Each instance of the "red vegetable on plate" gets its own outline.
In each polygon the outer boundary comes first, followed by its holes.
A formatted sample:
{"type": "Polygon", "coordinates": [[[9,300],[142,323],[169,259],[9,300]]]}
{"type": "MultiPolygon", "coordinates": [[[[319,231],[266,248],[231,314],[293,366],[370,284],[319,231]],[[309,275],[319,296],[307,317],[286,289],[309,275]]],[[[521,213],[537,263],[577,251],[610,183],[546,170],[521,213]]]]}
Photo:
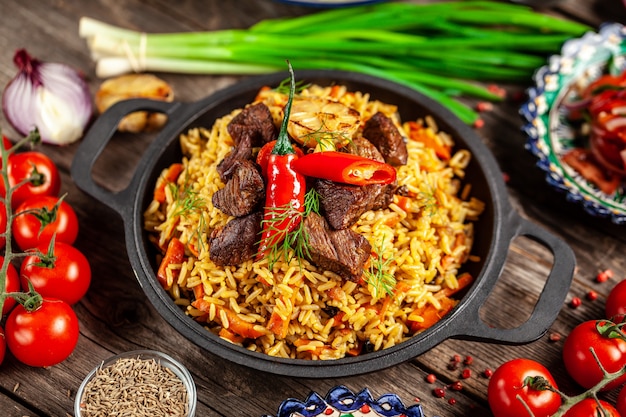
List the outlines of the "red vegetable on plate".
{"type": "Polygon", "coordinates": [[[589,85],[583,93],[583,100],[588,101],[587,110],[591,118],[590,149],[596,160],[605,168],[612,172],[621,176],[626,176],[626,71],[618,76],[610,75],[604,75],[589,85]]]}
{"type": "Polygon", "coordinates": [[[614,194],[626,176],[626,71],[619,75],[605,74],[589,84],[580,94],[580,98],[573,102],[564,103],[568,107],[571,120],[584,120],[588,126],[589,143],[587,148],[574,148],[563,155],[563,162],[570,166],[588,181],[596,186],[604,193],[608,195],[614,194]]]}

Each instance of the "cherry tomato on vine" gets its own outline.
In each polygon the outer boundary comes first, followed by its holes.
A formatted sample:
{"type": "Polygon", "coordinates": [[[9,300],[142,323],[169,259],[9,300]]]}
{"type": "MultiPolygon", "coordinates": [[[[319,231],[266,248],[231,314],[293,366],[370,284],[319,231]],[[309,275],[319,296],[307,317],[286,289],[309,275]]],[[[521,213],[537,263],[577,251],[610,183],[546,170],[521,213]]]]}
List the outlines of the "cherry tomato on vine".
{"type": "MultiPolygon", "coordinates": [[[[13,191],[11,204],[14,209],[31,196],[58,196],[60,191],[61,183],[60,175],[56,166],[52,160],[43,153],[34,151],[28,151],[12,154],[9,158],[7,172],[10,187],[14,187],[21,182],[32,177],[31,181],[20,186],[13,191]]],[[[0,180],[0,194],[5,197],[6,191],[4,182],[0,180]]]]}
{"type": "Polygon", "coordinates": [[[605,307],[605,316],[607,319],[611,319],[614,317],[619,317],[626,314],[626,280],[622,280],[613,287],[610,292],[606,300],[605,307]]]}
{"type": "MultiPolygon", "coordinates": [[[[578,325],[570,332],[563,345],[562,354],[567,373],[580,385],[588,389],[594,386],[602,380],[603,374],[590,350],[593,348],[598,360],[608,372],[615,372],[626,366],[626,341],[618,337],[609,337],[614,335],[610,330],[612,322],[603,320],[589,320],[578,325]]],[[[606,385],[602,390],[609,390],[617,387],[626,382],[626,374],[606,385]]]]}
{"type": "Polygon", "coordinates": [[[17,208],[12,227],[13,235],[17,244],[22,251],[40,246],[47,247],[53,235],[55,236],[55,241],[73,244],[78,234],[79,225],[76,213],[67,202],[62,200],[55,213],[55,207],[61,198],[52,196],[35,196],[26,200],[17,208]],[[45,229],[40,231],[43,224],[45,229]],[[29,213],[19,214],[28,211],[29,213]]]}
{"type": "MultiPolygon", "coordinates": [[[[5,284],[5,288],[7,293],[20,291],[20,280],[17,272],[15,268],[12,264],[9,264],[7,268],[7,272],[5,284]]],[[[8,314],[15,305],[17,301],[11,297],[7,297],[3,305],[2,310],[2,316],[8,314]]],[[[0,256],[0,268],[4,261],[4,257],[0,256]]]]}
{"type": "Polygon", "coordinates": [[[2,328],[0,326],[0,363],[1,365],[4,360],[4,359],[6,352],[6,342],[4,332],[2,328]]]}
{"type": "Polygon", "coordinates": [[[7,224],[7,220],[6,207],[3,202],[0,202],[0,234],[2,234],[2,236],[0,236],[0,249],[4,248],[6,241],[4,234],[6,232],[7,224]]]}
{"type": "Polygon", "coordinates": [[[621,416],[626,416],[626,386],[621,388],[621,390],[616,400],[615,406],[621,416]]]}
{"type": "Polygon", "coordinates": [[[2,135],[2,143],[4,147],[5,150],[9,150],[13,145],[13,144],[10,139],[9,139],[4,135],[2,135]]]}
{"type": "Polygon", "coordinates": [[[558,389],[555,381],[549,370],[539,363],[533,360],[522,358],[518,358],[506,362],[496,369],[489,381],[488,390],[488,402],[494,417],[526,417],[530,414],[518,397],[519,396],[532,412],[535,417],[548,417],[554,414],[562,402],[559,394],[549,390],[540,390],[527,383],[528,378],[540,377],[552,387],[558,389]]]}
{"type": "Polygon", "coordinates": [[[77,343],[79,335],[79,325],[77,317],[70,305],[60,300],[48,298],[43,298],[41,305],[32,311],[27,311],[23,305],[18,304],[9,315],[5,325],[5,334],[8,348],[19,361],[30,366],[41,367],[53,366],[65,360],[73,351],[77,343]]]}
{"type": "Polygon", "coordinates": [[[88,289],[91,281],[91,272],[90,265],[86,257],[77,248],[62,242],[55,242],[52,253],[48,254],[48,247],[39,247],[43,257],[33,254],[25,257],[20,268],[20,280],[23,288],[28,288],[28,280],[37,292],[44,297],[56,298],[64,301],[71,305],[76,303],[84,296],[88,289]]]}
{"type": "Polygon", "coordinates": [[[621,417],[621,416],[617,409],[607,402],[599,399],[599,401],[605,413],[600,413],[601,408],[594,398],[587,398],[577,403],[564,414],[564,417],[596,417],[600,416],[607,417],[621,417]]]}

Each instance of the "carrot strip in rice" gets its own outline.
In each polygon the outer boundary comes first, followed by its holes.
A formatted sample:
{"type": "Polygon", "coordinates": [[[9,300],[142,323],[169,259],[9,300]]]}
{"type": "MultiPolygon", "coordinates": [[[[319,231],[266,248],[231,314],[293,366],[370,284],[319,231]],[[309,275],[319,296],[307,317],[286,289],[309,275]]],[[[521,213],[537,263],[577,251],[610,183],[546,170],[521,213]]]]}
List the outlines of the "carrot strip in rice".
{"type": "Polygon", "coordinates": [[[166,199],[165,188],[170,184],[175,183],[184,168],[183,163],[173,163],[170,167],[166,169],[165,174],[159,179],[159,183],[156,188],[154,192],[154,200],[160,203],[164,203],[166,199]]]}

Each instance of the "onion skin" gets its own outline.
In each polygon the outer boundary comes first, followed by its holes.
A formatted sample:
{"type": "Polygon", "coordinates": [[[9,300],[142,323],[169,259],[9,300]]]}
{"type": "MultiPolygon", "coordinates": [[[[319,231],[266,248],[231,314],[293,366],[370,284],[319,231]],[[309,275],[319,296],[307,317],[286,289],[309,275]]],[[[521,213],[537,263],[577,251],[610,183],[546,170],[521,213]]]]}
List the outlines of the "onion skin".
{"type": "Polygon", "coordinates": [[[64,145],[72,143],[80,139],[93,114],[93,105],[88,86],[81,74],[70,66],[61,63],[43,62],[31,57],[24,49],[18,49],[14,56],[14,62],[20,72],[7,84],[2,97],[2,109],[8,121],[16,131],[25,136],[36,127],[38,129],[42,142],[57,145],[64,145]]]}

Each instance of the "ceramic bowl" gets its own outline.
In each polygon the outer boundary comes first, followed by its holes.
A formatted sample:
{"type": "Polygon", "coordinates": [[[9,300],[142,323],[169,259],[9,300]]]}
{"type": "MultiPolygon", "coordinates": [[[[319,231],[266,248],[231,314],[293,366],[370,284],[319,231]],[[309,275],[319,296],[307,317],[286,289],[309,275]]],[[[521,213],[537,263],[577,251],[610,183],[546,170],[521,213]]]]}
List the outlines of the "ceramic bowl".
{"type": "MultiPolygon", "coordinates": [[[[336,386],[329,391],[325,397],[321,397],[317,392],[311,392],[304,402],[290,397],[282,402],[275,417],[296,417],[300,416],[315,417],[332,416],[337,415],[359,417],[424,417],[421,405],[415,404],[407,407],[397,395],[392,393],[384,394],[375,400],[367,387],[356,394],[344,386],[336,386]]],[[[262,417],[273,417],[266,415],[262,417]]]]}
{"type": "Polygon", "coordinates": [[[581,146],[588,146],[588,142],[581,144],[578,129],[570,120],[568,108],[563,103],[576,98],[577,87],[585,85],[607,72],[618,73],[626,70],[626,29],[621,23],[604,24],[598,32],[590,32],[581,37],[567,41],[563,46],[560,55],[551,56],[546,65],[537,70],[534,76],[535,85],[528,90],[528,101],[522,105],[520,112],[525,122],[523,129],[528,138],[526,148],[538,158],[537,165],[546,173],[546,181],[557,190],[565,193],[567,200],[580,204],[586,212],[594,216],[606,218],[617,224],[626,224],[626,178],[614,194],[608,196],[562,161],[562,156],[574,148],[581,146]]]}
{"type": "Polygon", "coordinates": [[[182,381],[187,393],[187,408],[188,412],[185,417],[194,417],[196,408],[197,398],[197,391],[192,377],[188,370],[178,361],[172,357],[162,352],[151,350],[134,350],[115,355],[105,360],[96,366],[85,378],[77,390],[74,405],[74,413],[75,417],[86,417],[85,408],[83,402],[85,391],[89,384],[97,375],[99,371],[113,365],[120,359],[131,359],[154,360],[162,366],[169,369],[182,381]]]}

